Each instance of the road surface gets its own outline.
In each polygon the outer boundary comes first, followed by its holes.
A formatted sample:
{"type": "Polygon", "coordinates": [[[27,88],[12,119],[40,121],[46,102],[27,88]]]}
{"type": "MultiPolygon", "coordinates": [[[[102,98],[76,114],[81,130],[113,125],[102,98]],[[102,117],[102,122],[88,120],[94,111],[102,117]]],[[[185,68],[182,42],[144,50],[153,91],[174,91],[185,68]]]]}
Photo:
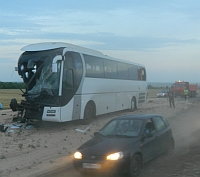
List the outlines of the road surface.
{"type": "MultiPolygon", "coordinates": [[[[190,176],[200,176],[200,169],[198,168],[200,165],[200,154],[199,156],[200,140],[200,102],[197,98],[195,102],[193,98],[193,103],[187,102],[192,105],[187,109],[183,110],[179,115],[176,115],[168,119],[172,129],[176,145],[173,155],[171,156],[162,155],[146,164],[143,169],[140,177],[144,177],[148,176],[153,177],[158,177],[179,176],[183,177],[190,176]]],[[[69,164],[58,168],[54,169],[50,169],[42,174],[38,174],[38,177],[82,177],[79,173],[74,170],[71,162],[66,164],[69,164]]]]}

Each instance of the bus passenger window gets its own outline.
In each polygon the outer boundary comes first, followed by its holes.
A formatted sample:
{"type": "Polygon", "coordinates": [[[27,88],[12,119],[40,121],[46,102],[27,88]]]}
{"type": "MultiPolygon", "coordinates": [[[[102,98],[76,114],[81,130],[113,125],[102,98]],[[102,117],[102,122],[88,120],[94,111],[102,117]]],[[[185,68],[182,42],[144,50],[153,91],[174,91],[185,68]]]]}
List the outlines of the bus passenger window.
{"type": "Polygon", "coordinates": [[[141,80],[146,80],[146,73],[144,68],[138,68],[138,79],[141,80]]]}
{"type": "Polygon", "coordinates": [[[103,62],[102,58],[92,56],[88,55],[84,55],[85,60],[86,64],[86,75],[87,77],[102,78],[104,77],[104,73],[103,62]]]}
{"type": "Polygon", "coordinates": [[[132,80],[138,80],[138,70],[137,66],[133,65],[130,65],[129,68],[129,79],[132,80]]]}
{"type": "Polygon", "coordinates": [[[118,74],[117,73],[117,63],[114,61],[108,60],[104,60],[104,66],[105,74],[105,78],[116,79],[117,79],[118,74]]]}
{"type": "Polygon", "coordinates": [[[128,68],[128,64],[120,62],[117,62],[118,75],[118,79],[124,79],[128,80],[129,78],[128,68]]]}

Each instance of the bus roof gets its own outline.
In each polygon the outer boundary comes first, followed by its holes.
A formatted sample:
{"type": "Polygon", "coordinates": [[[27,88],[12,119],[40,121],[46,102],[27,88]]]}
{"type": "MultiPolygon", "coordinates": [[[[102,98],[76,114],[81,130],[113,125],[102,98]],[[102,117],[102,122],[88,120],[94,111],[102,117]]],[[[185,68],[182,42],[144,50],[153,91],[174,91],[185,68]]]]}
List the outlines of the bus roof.
{"type": "Polygon", "coordinates": [[[57,42],[45,42],[43,43],[39,43],[31,44],[26,46],[21,49],[23,51],[40,51],[53,49],[65,47],[66,48],[70,48],[74,50],[78,50],[83,52],[90,53],[98,55],[103,55],[103,53],[98,51],[86,48],[71,44],[67,43],[57,42]]]}
{"type": "Polygon", "coordinates": [[[144,66],[144,65],[132,62],[119,59],[108,56],[103,54],[102,52],[87,48],[86,48],[79,46],[67,43],[61,42],[42,42],[44,43],[39,43],[31,44],[26,46],[21,49],[23,51],[40,51],[49,50],[53,49],[62,48],[62,47],[70,49],[74,51],[78,51],[82,52],[86,54],[92,54],[101,57],[106,58],[112,60],[116,60],[116,61],[128,63],[133,64],[134,64],[145,67],[144,66]]]}

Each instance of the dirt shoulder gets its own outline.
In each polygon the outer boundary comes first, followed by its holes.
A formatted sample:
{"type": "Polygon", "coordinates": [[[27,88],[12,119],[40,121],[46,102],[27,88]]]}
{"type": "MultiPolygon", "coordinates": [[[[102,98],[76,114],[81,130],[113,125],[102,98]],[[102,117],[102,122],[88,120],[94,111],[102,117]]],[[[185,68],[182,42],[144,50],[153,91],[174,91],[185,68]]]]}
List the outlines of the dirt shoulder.
{"type": "MultiPolygon", "coordinates": [[[[18,176],[23,177],[33,176],[49,170],[63,165],[64,164],[70,166],[71,164],[71,157],[76,148],[89,139],[90,139],[93,133],[97,131],[111,119],[117,116],[127,114],[131,114],[133,113],[125,111],[102,116],[100,116],[89,125],[81,125],[74,123],[52,123],[46,122],[38,128],[22,126],[21,128],[12,128],[12,117],[16,115],[9,110],[4,111],[0,110],[0,124],[5,123],[9,126],[8,130],[4,133],[0,133],[0,137],[1,141],[0,146],[0,177],[12,176],[14,177],[18,176]],[[81,130],[86,130],[86,132],[81,132],[81,130]]],[[[170,124],[173,124],[172,129],[176,129],[179,124],[177,120],[178,115],[185,115],[182,113],[186,113],[193,107],[199,107],[199,102],[186,102],[182,99],[178,98],[175,101],[176,108],[170,108],[167,98],[153,98],[148,100],[146,104],[136,110],[133,114],[147,113],[155,113],[164,115],[170,122],[170,124]]],[[[175,134],[176,140],[185,142],[185,139],[189,139],[191,135],[192,135],[194,141],[188,142],[184,145],[186,152],[190,146],[199,136],[196,136],[195,132],[185,135],[179,131],[175,134]]],[[[198,125],[194,121],[195,131],[200,135],[200,131],[198,131],[198,125]]],[[[155,168],[156,172],[158,169],[156,166],[150,167],[155,168]]],[[[182,123],[182,128],[185,129],[185,127],[182,123]]],[[[159,170],[163,168],[160,166],[159,170]]],[[[174,166],[168,166],[172,168],[174,166]]],[[[154,172],[153,170],[151,177],[154,172]]],[[[180,159],[181,164],[182,159],[180,159]]]]}

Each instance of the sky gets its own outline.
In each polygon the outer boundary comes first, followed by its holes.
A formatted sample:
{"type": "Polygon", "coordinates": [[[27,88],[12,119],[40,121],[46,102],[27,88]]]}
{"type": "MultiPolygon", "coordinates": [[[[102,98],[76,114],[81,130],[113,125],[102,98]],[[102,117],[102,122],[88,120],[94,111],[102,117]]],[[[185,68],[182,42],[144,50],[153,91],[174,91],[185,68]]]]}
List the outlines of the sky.
{"type": "Polygon", "coordinates": [[[81,0],[77,1],[63,0],[8,0],[0,2],[0,82],[22,82],[22,79],[15,70],[19,56],[22,54],[21,48],[30,44],[44,42],[65,42],[100,51],[109,56],[145,65],[147,72],[147,82],[168,82],[172,83],[177,80],[188,81],[194,83],[200,83],[200,0],[108,0],[81,0]]]}

